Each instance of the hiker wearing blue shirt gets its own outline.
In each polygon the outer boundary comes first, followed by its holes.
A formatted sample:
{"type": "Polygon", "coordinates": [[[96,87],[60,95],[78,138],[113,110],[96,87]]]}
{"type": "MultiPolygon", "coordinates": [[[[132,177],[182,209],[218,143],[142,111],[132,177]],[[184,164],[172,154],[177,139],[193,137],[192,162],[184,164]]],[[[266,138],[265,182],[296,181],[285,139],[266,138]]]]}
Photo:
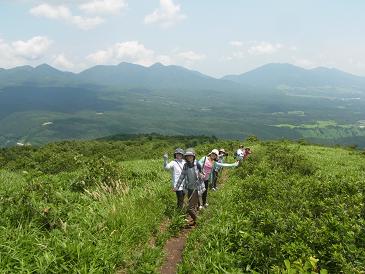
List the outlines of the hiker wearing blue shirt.
{"type": "MultiPolygon", "coordinates": [[[[165,170],[169,170],[171,171],[172,181],[172,189],[174,189],[181,174],[185,161],[183,158],[184,152],[184,150],[180,148],[177,148],[174,153],[174,160],[168,163],[168,155],[166,154],[165,153],[163,157],[164,161],[164,168],[165,170]]],[[[184,205],[184,194],[183,185],[181,185],[176,191],[177,203],[177,208],[182,209],[184,205]]]]}

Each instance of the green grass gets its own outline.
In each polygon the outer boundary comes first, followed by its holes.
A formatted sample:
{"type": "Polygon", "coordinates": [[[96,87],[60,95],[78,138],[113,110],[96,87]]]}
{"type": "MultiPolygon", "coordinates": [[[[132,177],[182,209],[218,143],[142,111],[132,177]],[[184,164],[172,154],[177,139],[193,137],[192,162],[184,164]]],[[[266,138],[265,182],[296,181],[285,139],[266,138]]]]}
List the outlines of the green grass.
{"type": "Polygon", "coordinates": [[[356,152],[340,149],[309,146],[296,146],[278,143],[273,145],[265,146],[261,145],[253,147],[255,153],[251,159],[235,172],[224,185],[223,189],[211,195],[211,208],[202,217],[197,228],[190,236],[179,273],[245,273],[253,271],[260,273],[289,273],[286,264],[296,265],[296,269],[308,269],[299,273],[319,272],[320,269],[326,269],[331,273],[359,273],[365,270],[365,253],[363,247],[365,236],[364,230],[365,220],[364,208],[365,190],[364,180],[365,176],[365,157],[356,152]],[[312,256],[319,260],[314,268],[310,262],[312,256]]]}
{"type": "Polygon", "coordinates": [[[71,191],[69,185],[79,175],[76,171],[73,177],[68,174],[49,175],[38,177],[27,183],[21,175],[1,170],[0,198],[1,196],[0,247],[1,254],[0,267],[2,273],[26,272],[47,273],[112,273],[119,269],[126,269],[130,272],[147,272],[156,268],[160,263],[164,235],[159,232],[159,226],[166,218],[174,216],[175,201],[170,192],[168,173],[155,171],[161,169],[161,161],[150,160],[125,162],[118,166],[120,170],[120,179],[111,183],[92,186],[81,193],[71,191]],[[148,244],[152,236],[161,239],[156,246],[148,244]]]}
{"type": "MultiPolygon", "coordinates": [[[[217,140],[211,137],[165,137],[157,135],[127,136],[122,135],[98,141],[80,141],[53,143],[42,147],[14,147],[0,150],[0,273],[157,273],[164,257],[163,247],[167,238],[178,233],[183,223],[183,215],[175,209],[175,196],[170,187],[170,174],[162,169],[161,155],[166,151],[171,155],[176,146],[187,147],[194,146],[199,157],[205,155],[214,148],[225,148],[230,154],[227,162],[233,162],[232,153],[242,141],[217,140]],[[161,224],[166,224],[167,230],[161,229],[161,224]]],[[[297,144],[285,141],[264,143],[253,137],[243,142],[255,152],[242,167],[229,172],[228,179],[220,190],[209,194],[209,208],[199,217],[197,229],[190,234],[179,273],[242,273],[256,271],[261,273],[285,271],[289,268],[319,270],[325,268],[331,273],[356,273],[364,270],[365,254],[364,250],[365,200],[365,157],[357,150],[297,144]],[[320,260],[313,267],[314,257],[320,260]]]]}

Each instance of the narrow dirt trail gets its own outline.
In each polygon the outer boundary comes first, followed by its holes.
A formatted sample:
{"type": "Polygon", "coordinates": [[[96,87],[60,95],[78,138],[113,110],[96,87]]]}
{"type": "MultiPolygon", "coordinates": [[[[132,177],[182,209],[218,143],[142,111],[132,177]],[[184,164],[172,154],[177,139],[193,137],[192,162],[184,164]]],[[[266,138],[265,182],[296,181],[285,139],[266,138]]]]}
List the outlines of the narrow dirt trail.
{"type": "MultiPolygon", "coordinates": [[[[188,235],[195,227],[189,227],[183,229],[178,235],[178,236],[170,238],[166,243],[164,247],[164,251],[166,255],[163,264],[160,269],[160,274],[176,274],[178,266],[182,261],[182,256],[186,243],[188,235]]],[[[225,180],[227,180],[227,173],[225,169],[221,174],[220,181],[220,187],[222,187],[225,180]]]]}
{"type": "Polygon", "coordinates": [[[168,240],[165,245],[164,249],[166,256],[163,264],[161,268],[160,269],[160,273],[163,274],[176,274],[178,265],[182,262],[182,254],[186,243],[187,237],[190,232],[194,228],[184,228],[179,234],[177,237],[173,237],[168,240]]]}

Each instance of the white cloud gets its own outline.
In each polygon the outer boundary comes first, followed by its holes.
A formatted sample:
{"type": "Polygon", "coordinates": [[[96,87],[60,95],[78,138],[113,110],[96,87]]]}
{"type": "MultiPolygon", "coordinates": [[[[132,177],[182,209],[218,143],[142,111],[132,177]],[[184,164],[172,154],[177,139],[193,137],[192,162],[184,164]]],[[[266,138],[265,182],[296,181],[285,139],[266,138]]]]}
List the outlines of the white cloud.
{"type": "Polygon", "coordinates": [[[83,11],[92,14],[117,14],[121,12],[121,10],[127,7],[127,3],[126,0],[95,0],[90,2],[82,4],[78,7],[83,11]]]}
{"type": "Polygon", "coordinates": [[[91,54],[90,54],[85,58],[89,61],[95,64],[100,64],[107,63],[113,59],[113,48],[106,50],[100,50],[91,54]]]}
{"type": "Polygon", "coordinates": [[[167,55],[159,55],[155,58],[157,60],[155,61],[163,64],[166,65],[172,65],[173,63],[173,61],[171,57],[167,55]]]}
{"type": "Polygon", "coordinates": [[[128,41],[124,42],[117,43],[106,49],[99,50],[95,52],[88,55],[86,59],[89,63],[96,64],[117,64],[123,61],[128,62],[134,63],[146,66],[159,62],[165,65],[180,64],[190,66],[196,62],[204,59],[207,57],[203,54],[200,54],[193,51],[182,51],[178,52],[176,51],[169,55],[163,54],[158,54],[153,50],[148,48],[144,45],[138,41],[128,41]]]}
{"type": "Polygon", "coordinates": [[[237,47],[241,47],[245,44],[241,41],[231,41],[228,43],[232,46],[237,47]]]}
{"type": "Polygon", "coordinates": [[[0,67],[3,68],[7,68],[16,66],[21,64],[21,59],[15,55],[15,53],[12,47],[7,43],[1,39],[0,40],[0,67]]]}
{"type": "Polygon", "coordinates": [[[282,45],[278,43],[274,44],[267,42],[260,42],[253,45],[248,49],[248,53],[252,55],[271,54],[275,53],[276,52],[283,47],[282,45]]]}
{"type": "Polygon", "coordinates": [[[152,12],[152,13],[145,16],[144,21],[146,24],[150,24],[157,23],[164,27],[169,27],[180,21],[185,19],[187,15],[181,14],[180,7],[180,5],[175,5],[172,0],[160,0],[160,7],[152,12]]]}
{"type": "Polygon", "coordinates": [[[46,4],[42,4],[31,8],[30,13],[35,16],[49,18],[47,19],[61,20],[71,24],[75,25],[79,28],[85,30],[91,29],[104,22],[104,19],[97,17],[89,17],[77,16],[73,15],[69,8],[65,6],[59,5],[61,6],[54,6],[46,4]]]}
{"type": "Polygon", "coordinates": [[[74,24],[79,28],[83,30],[88,30],[93,28],[103,23],[104,21],[105,20],[99,17],[91,17],[93,18],[78,16],[73,16],[71,22],[73,24],[74,24]]]}
{"type": "Polygon", "coordinates": [[[36,36],[26,41],[16,41],[12,43],[12,46],[14,50],[15,54],[29,60],[36,60],[42,58],[48,49],[52,42],[52,41],[45,37],[40,36],[36,36]]]}
{"type": "Polygon", "coordinates": [[[70,11],[67,7],[63,6],[53,6],[46,4],[42,4],[32,8],[30,11],[31,14],[35,16],[44,17],[51,19],[68,19],[72,17],[72,15],[70,11]]]}
{"type": "Polygon", "coordinates": [[[115,50],[116,56],[118,59],[135,61],[140,64],[144,65],[148,65],[152,64],[155,60],[154,59],[154,51],[148,49],[142,44],[137,41],[127,41],[129,42],[119,43],[115,45],[115,50]]]}
{"type": "Polygon", "coordinates": [[[1,39],[0,40],[0,67],[7,68],[14,67],[20,65],[30,64],[34,62],[37,62],[44,57],[52,43],[53,42],[46,37],[36,36],[26,41],[20,40],[12,42],[7,42],[1,39]]]}
{"type": "Polygon", "coordinates": [[[180,57],[187,61],[191,62],[198,61],[205,59],[206,56],[203,54],[199,54],[193,51],[185,51],[187,52],[182,52],[178,53],[178,57],[180,57]]]}
{"type": "Polygon", "coordinates": [[[63,53],[56,56],[53,61],[53,65],[59,68],[65,69],[70,70],[68,69],[73,69],[75,66],[71,61],[67,59],[65,55],[63,53]]]}
{"type": "MultiPolygon", "coordinates": [[[[131,62],[143,65],[150,65],[157,61],[158,61],[159,57],[155,55],[154,51],[150,49],[147,49],[144,45],[137,41],[126,41],[128,42],[117,43],[108,49],[102,50],[97,51],[91,54],[86,57],[87,60],[93,63],[99,64],[112,63],[118,63],[122,61],[131,62]]],[[[161,59],[166,59],[165,57],[161,59]]]]}
{"type": "Polygon", "coordinates": [[[296,65],[302,67],[307,68],[307,69],[316,67],[316,63],[313,61],[303,58],[299,58],[293,57],[293,61],[294,65],[296,65]]]}

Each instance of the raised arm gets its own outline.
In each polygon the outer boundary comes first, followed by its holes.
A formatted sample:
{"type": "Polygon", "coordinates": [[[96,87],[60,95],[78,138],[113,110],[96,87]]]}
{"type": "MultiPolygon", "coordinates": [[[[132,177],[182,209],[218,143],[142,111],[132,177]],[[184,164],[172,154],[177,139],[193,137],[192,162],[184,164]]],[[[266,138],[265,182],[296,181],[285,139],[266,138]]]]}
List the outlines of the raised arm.
{"type": "Polygon", "coordinates": [[[165,170],[169,170],[173,168],[173,162],[172,160],[169,164],[168,161],[168,155],[166,154],[163,155],[163,159],[164,161],[163,166],[165,170]]]}
{"type": "Polygon", "coordinates": [[[231,164],[225,163],[221,163],[215,162],[215,166],[220,167],[237,167],[239,163],[238,161],[236,162],[231,164]]]}

